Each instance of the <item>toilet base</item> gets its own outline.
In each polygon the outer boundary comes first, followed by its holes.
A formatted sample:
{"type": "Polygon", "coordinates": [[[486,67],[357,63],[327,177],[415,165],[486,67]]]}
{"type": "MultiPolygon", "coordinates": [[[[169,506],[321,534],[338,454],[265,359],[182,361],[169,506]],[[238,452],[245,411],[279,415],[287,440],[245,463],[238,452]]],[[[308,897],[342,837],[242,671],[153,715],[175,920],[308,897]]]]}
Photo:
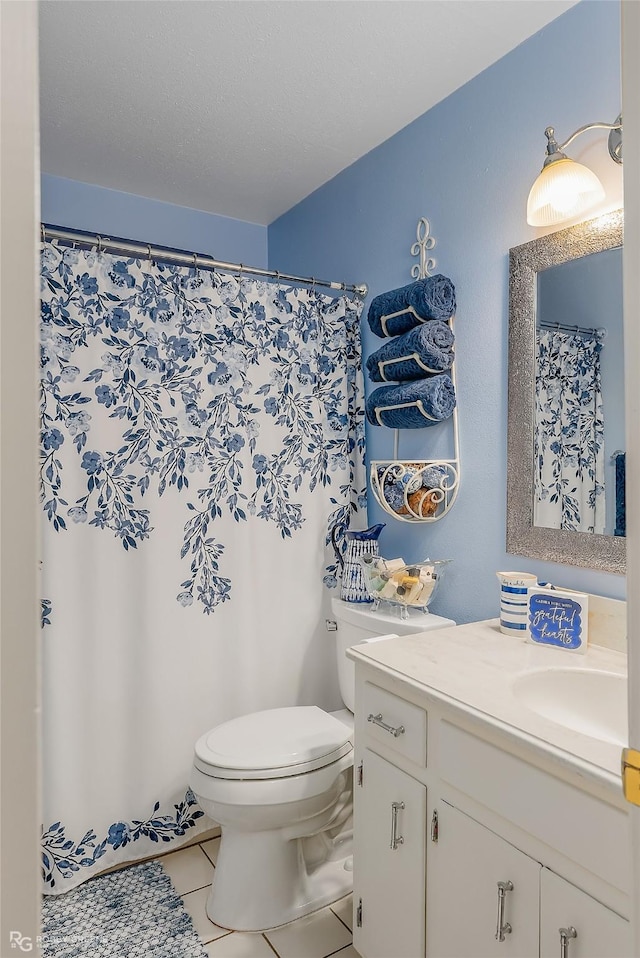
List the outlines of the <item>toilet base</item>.
{"type": "Polygon", "coordinates": [[[223,829],[214,882],[210,891],[206,906],[207,915],[216,925],[234,931],[256,932],[278,927],[317,910],[349,894],[352,889],[352,844],[350,836],[330,842],[331,850],[322,860],[314,862],[318,850],[309,847],[309,839],[292,839],[284,842],[281,834],[270,832],[227,832],[223,829]],[[242,866],[245,861],[252,863],[250,870],[242,866]]]}

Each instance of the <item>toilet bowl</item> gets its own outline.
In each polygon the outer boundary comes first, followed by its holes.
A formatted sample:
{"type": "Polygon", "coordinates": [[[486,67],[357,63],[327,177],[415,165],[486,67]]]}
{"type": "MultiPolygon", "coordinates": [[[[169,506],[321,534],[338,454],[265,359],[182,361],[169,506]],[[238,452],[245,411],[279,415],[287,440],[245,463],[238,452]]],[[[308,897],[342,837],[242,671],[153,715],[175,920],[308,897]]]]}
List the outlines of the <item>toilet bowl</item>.
{"type": "Polygon", "coordinates": [[[351,874],[343,868],[345,855],[340,853],[346,836],[344,827],[351,813],[353,749],[351,728],[316,706],[267,710],[232,720],[201,737],[196,744],[191,785],[205,811],[220,824],[223,836],[216,865],[215,881],[206,908],[210,919],[220,926],[237,930],[259,930],[282,924],[348,893],[351,874]],[[300,840],[307,840],[306,847],[300,847],[300,840]]]}
{"type": "Polygon", "coordinates": [[[332,599],[333,620],[327,620],[327,628],[335,634],[341,694],[347,709],[331,714],[315,706],[299,706],[255,712],[226,722],[205,733],[196,743],[190,784],[203,810],[221,826],[221,842],[213,883],[205,908],[210,919],[219,926],[238,931],[261,931],[286,923],[318,909],[348,894],[352,886],[351,868],[354,676],[353,665],[344,655],[348,646],[392,633],[402,634],[452,626],[455,622],[430,614],[419,613],[404,621],[389,613],[332,599]]]}

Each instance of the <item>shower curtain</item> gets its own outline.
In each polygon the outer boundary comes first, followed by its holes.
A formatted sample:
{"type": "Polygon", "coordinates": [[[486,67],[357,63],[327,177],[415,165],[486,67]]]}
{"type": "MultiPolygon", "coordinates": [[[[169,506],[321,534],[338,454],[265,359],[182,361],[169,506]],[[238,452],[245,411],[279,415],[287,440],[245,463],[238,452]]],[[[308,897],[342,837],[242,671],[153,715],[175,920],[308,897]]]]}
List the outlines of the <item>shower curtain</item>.
{"type": "Polygon", "coordinates": [[[605,528],[604,427],[600,365],[601,342],[598,335],[575,334],[559,330],[538,330],[535,410],[535,488],[534,523],[538,526],[586,532],[603,533],[605,528]]]}
{"type": "Polygon", "coordinates": [[[42,249],[41,404],[42,426],[41,481],[44,516],[42,585],[43,657],[43,878],[46,893],[60,893],[114,864],[149,856],[209,826],[188,785],[195,740],[212,726],[248,711],[299,704],[339,705],[327,690],[336,687],[333,648],[324,626],[327,586],[336,585],[329,533],[335,523],[357,525],[365,504],[363,400],[359,337],[359,304],[310,290],[45,243],[42,249]]]}

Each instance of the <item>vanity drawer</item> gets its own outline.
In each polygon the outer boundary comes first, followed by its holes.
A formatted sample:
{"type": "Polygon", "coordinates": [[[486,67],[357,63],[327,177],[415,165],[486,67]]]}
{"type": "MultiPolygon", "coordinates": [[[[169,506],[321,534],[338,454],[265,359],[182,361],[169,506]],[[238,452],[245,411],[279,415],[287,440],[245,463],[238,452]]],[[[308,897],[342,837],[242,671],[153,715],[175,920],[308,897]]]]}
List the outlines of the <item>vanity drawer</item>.
{"type": "Polygon", "coordinates": [[[427,714],[424,710],[366,681],[364,692],[364,713],[366,721],[366,732],[371,741],[379,743],[419,765],[425,767],[427,762],[427,714]]]}
{"type": "Polygon", "coordinates": [[[613,886],[625,892],[631,887],[631,861],[628,834],[628,813],[502,750],[443,720],[440,727],[439,744],[440,773],[443,780],[499,815],[613,886]]]}

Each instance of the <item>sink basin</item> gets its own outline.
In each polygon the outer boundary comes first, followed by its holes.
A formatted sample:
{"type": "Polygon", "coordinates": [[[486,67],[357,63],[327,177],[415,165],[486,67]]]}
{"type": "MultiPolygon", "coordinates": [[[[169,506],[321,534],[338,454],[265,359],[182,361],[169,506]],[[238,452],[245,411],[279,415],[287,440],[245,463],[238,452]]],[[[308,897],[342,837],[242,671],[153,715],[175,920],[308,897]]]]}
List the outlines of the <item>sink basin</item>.
{"type": "Polygon", "coordinates": [[[515,678],[512,687],[517,699],[528,708],[543,717],[572,730],[609,743],[624,746],[628,745],[627,680],[625,675],[605,671],[574,668],[550,668],[523,673],[515,678]]]}

